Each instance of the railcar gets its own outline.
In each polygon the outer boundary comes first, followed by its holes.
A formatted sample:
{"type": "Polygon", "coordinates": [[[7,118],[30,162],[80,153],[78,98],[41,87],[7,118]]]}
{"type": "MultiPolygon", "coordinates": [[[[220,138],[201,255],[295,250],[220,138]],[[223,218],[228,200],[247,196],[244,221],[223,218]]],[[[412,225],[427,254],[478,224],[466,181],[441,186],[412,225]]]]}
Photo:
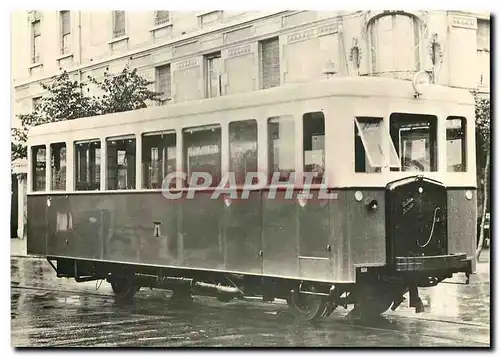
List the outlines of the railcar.
{"type": "Polygon", "coordinates": [[[417,288],[433,286],[459,272],[468,276],[475,271],[476,198],[474,102],[469,92],[425,83],[425,73],[418,73],[412,81],[372,77],[335,77],[317,82],[293,84],[252,92],[41,125],[30,130],[28,141],[28,196],[27,253],[45,256],[59,277],[73,278],[77,281],[108,280],[118,300],[129,302],[141,287],[171,290],[175,301],[189,301],[193,294],[213,296],[224,302],[253,296],[267,302],[284,298],[298,318],[312,320],[329,315],[339,306],[355,305],[349,316],[370,317],[398,307],[408,293],[410,307],[423,311],[417,288]],[[209,174],[202,180],[188,179],[199,172],[209,174]],[[225,174],[233,172],[233,180],[224,181],[225,174]],[[248,180],[248,173],[259,173],[248,180]],[[264,183],[254,179],[264,176],[264,183]]]}

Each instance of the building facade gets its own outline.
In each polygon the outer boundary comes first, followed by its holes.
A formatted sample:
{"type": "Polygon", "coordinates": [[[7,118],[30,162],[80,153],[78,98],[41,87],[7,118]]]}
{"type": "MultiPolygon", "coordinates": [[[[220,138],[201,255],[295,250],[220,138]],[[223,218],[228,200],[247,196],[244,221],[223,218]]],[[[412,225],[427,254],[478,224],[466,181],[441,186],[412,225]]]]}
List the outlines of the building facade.
{"type": "MultiPolygon", "coordinates": [[[[159,11],[128,12],[122,11],[99,12],[77,11],[29,11],[12,13],[12,71],[13,83],[12,126],[20,125],[15,115],[30,112],[44,94],[39,82],[49,82],[53,75],[64,69],[75,79],[87,83],[94,94],[99,94],[94,86],[86,80],[89,75],[101,80],[105,74],[119,73],[127,65],[154,82],[153,88],[164,93],[162,99],[150,105],[166,105],[198,99],[263,89],[295,82],[311,81],[323,78],[326,71],[345,76],[392,76],[409,80],[418,71],[427,70],[435,83],[477,91],[489,96],[490,76],[490,14],[453,11],[399,11],[324,11],[237,12],[213,11],[200,13],[159,11]]],[[[18,181],[19,213],[18,236],[24,236],[23,228],[26,164],[19,162],[12,165],[18,181]]]]}

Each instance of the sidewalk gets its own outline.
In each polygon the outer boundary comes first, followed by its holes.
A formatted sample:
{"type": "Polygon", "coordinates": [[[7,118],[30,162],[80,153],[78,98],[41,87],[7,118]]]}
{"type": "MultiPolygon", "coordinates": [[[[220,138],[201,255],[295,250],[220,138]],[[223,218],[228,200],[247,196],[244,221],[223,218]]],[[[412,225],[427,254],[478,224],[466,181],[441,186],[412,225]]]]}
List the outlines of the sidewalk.
{"type": "Polygon", "coordinates": [[[27,256],[27,248],[26,243],[27,245],[27,239],[11,238],[10,245],[10,253],[11,257],[14,256],[27,256]]]}

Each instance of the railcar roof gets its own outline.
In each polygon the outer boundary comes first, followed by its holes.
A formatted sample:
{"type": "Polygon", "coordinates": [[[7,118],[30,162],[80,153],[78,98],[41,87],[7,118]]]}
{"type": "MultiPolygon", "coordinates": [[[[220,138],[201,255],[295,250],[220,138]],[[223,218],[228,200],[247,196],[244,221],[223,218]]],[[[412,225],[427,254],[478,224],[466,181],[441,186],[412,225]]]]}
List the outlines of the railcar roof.
{"type": "MultiPolygon", "coordinates": [[[[339,77],[341,76],[314,82],[295,84],[288,84],[273,88],[223,96],[215,98],[197,100],[163,106],[156,106],[138,110],[117,113],[46,124],[32,128],[29,133],[29,137],[51,134],[59,132],[85,130],[98,126],[102,126],[103,121],[112,126],[165,118],[172,118],[235,109],[271,104],[275,102],[287,102],[332,96],[359,97],[379,97],[407,99],[413,98],[414,92],[411,81],[380,77],[362,76],[353,76],[339,77]]],[[[428,100],[472,105],[474,102],[471,94],[466,90],[436,85],[431,85],[418,100],[428,100]]]]}

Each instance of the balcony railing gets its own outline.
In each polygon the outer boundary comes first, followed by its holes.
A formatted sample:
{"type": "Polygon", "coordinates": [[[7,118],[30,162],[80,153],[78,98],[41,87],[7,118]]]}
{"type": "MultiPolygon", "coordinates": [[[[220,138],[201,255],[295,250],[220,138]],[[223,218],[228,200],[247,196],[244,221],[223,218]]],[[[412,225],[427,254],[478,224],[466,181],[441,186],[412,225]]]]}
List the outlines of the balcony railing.
{"type": "Polygon", "coordinates": [[[113,38],[117,38],[120,37],[125,36],[125,28],[120,28],[122,29],[117,29],[113,30],[113,38]]]}
{"type": "Polygon", "coordinates": [[[162,15],[157,15],[155,18],[155,26],[163,25],[164,24],[169,23],[170,19],[170,18],[169,14],[160,14],[162,15]]]}

